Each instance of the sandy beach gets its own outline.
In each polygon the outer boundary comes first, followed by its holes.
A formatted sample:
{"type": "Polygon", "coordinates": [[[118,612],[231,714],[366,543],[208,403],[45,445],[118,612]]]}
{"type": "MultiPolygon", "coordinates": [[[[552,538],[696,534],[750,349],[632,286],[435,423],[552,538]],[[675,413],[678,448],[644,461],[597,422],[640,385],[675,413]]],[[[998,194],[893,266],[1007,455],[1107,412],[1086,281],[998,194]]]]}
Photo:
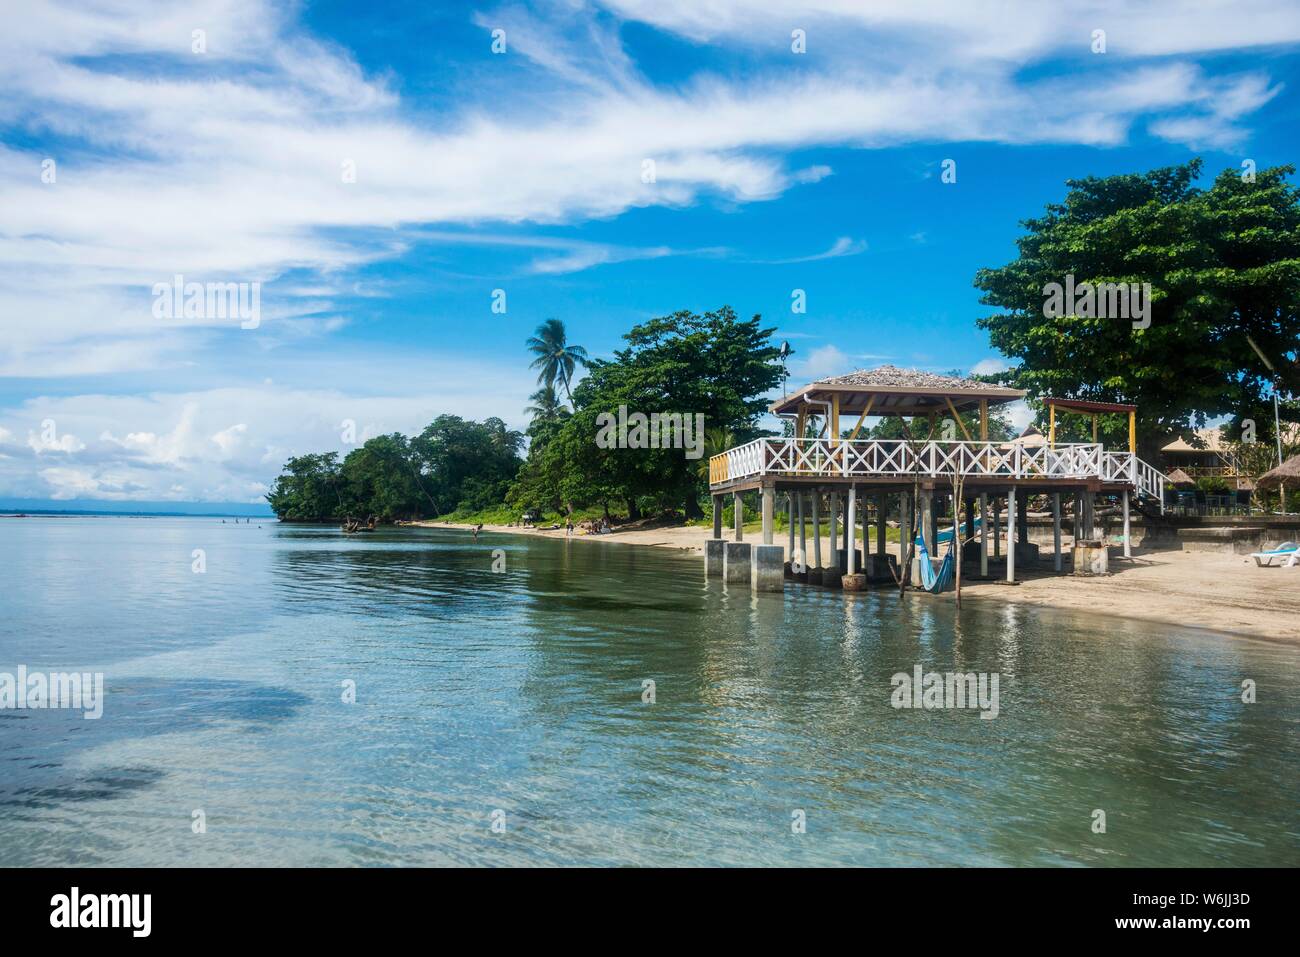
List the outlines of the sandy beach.
{"type": "MultiPolygon", "coordinates": [[[[997,582],[963,580],[962,601],[998,601],[1088,611],[1101,615],[1203,629],[1244,637],[1300,643],[1300,568],[1258,568],[1249,556],[1224,552],[1134,549],[1131,561],[1121,557],[1119,548],[1111,549],[1109,577],[1093,578],[1054,574],[1049,549],[1043,548],[1044,559],[1035,566],[1017,568],[1021,583],[1013,587],[997,582]]],[[[701,556],[712,530],[704,526],[629,529],[598,536],[574,534],[572,540],[579,543],[620,543],[675,549],[689,555],[701,556]]],[[[486,525],[482,531],[564,538],[565,531],[486,525]]],[[[421,526],[470,530],[473,526],[423,521],[421,526]]],[[[954,601],[954,595],[947,592],[936,600],[954,601]]],[[[918,594],[915,600],[935,600],[918,594]]]]}

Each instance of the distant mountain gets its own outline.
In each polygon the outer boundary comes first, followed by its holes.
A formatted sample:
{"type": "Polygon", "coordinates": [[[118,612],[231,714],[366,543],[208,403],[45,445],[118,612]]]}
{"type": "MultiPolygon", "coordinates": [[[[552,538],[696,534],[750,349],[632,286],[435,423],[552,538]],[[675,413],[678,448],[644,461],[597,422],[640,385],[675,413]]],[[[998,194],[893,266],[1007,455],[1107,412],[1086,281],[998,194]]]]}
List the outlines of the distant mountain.
{"type": "Polygon", "coordinates": [[[163,515],[190,515],[274,518],[274,514],[267,503],[255,504],[228,502],[133,501],[85,499],[69,499],[61,500],[0,497],[0,513],[22,512],[40,514],[163,515]]]}

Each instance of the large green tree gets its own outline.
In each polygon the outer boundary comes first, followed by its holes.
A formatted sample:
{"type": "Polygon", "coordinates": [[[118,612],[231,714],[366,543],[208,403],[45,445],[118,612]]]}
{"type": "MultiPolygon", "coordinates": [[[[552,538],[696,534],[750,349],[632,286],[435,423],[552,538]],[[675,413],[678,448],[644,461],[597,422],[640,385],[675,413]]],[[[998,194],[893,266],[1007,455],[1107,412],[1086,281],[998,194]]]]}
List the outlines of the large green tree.
{"type": "Polygon", "coordinates": [[[597,442],[602,414],[619,415],[620,405],[630,413],[676,413],[703,416],[704,428],[729,430],[739,443],[759,435],[756,423],[768,404],[763,396],[780,382],[779,350],[769,342],[774,329],[762,328],[760,316],[741,321],[729,306],[702,314],[682,311],[637,325],[623,337],[627,345],[610,360],[592,360],[586,378],[573,390],[574,413],[531,459],[511,499],[522,506],[557,501],[569,507],[622,503],[633,518],[645,508],[682,508],[690,518],[702,515],[699,499],[705,487],[696,460],[687,459],[682,448],[602,448],[597,442]]]}
{"type": "Polygon", "coordinates": [[[1271,433],[1270,391],[1275,380],[1251,345],[1252,340],[1275,363],[1285,393],[1297,388],[1297,343],[1300,339],[1300,205],[1290,166],[1261,170],[1248,177],[1240,170],[1226,169],[1207,190],[1195,186],[1202,162],[1194,162],[1136,174],[1068,181],[1065,201],[1047,206],[1043,216],[1025,221],[1017,259],[1001,268],[979,270],[974,284],[985,293],[981,301],[1002,311],[979,320],[995,347],[1020,364],[1004,378],[1035,397],[1052,396],[1136,403],[1144,454],[1150,456],[1163,438],[1219,416],[1250,417],[1271,433]],[[1045,316],[1046,286],[1063,283],[1069,274],[1076,283],[1151,283],[1150,327],[1138,328],[1125,319],[1081,317],[1068,305],[1059,319],[1045,316]]]}

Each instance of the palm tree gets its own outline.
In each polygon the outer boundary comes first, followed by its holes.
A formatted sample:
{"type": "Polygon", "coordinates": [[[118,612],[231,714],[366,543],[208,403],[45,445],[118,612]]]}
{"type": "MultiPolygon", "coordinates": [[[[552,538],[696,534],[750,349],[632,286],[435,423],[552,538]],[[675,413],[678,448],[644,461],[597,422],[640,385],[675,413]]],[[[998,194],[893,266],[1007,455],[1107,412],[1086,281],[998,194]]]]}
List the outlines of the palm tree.
{"type": "Polygon", "coordinates": [[[697,465],[698,474],[707,482],[710,476],[709,462],[712,457],[724,453],[736,445],[735,437],[732,432],[723,427],[718,427],[706,430],[703,454],[697,465]]]}
{"type": "Polygon", "coordinates": [[[562,383],[570,402],[572,402],[571,386],[574,370],[579,365],[586,367],[590,365],[587,352],[582,346],[569,345],[563,321],[549,317],[538,327],[533,337],[528,338],[526,346],[535,357],[529,368],[540,369],[538,382],[553,390],[557,379],[562,383]]]}
{"type": "Polygon", "coordinates": [[[524,410],[533,422],[554,420],[559,417],[563,409],[562,403],[552,386],[544,386],[529,396],[530,405],[524,410]]]}

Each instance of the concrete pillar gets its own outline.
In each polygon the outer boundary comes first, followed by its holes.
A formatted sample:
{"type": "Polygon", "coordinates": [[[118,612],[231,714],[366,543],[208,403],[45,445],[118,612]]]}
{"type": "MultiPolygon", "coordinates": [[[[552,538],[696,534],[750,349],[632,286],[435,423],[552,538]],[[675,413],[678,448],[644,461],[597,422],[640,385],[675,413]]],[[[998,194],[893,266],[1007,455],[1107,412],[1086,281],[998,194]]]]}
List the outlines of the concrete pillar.
{"type": "Polygon", "coordinates": [[[784,586],[783,563],[783,550],[781,546],[773,544],[753,545],[752,552],[752,576],[751,583],[754,591],[775,592],[783,591],[784,586]]]}
{"type": "Polygon", "coordinates": [[[849,489],[848,499],[846,529],[848,536],[846,546],[846,565],[847,573],[841,578],[841,586],[844,591],[855,592],[864,590],[866,586],[866,576],[857,570],[856,566],[857,550],[857,516],[856,487],[851,485],[849,489]]]}
{"type": "Polygon", "coordinates": [[[761,516],[762,540],[764,545],[772,545],[774,538],[774,520],[775,492],[774,488],[762,488],[761,493],[761,516]]]}
{"type": "Polygon", "coordinates": [[[847,560],[847,575],[855,575],[857,570],[855,565],[856,553],[856,486],[850,486],[848,498],[848,512],[847,523],[848,539],[846,548],[847,560]]]}
{"type": "Polygon", "coordinates": [[[1006,568],[1007,581],[1012,584],[1015,580],[1015,556],[1016,550],[1015,546],[1014,531],[1016,511],[1016,489],[1013,485],[1008,492],[1007,515],[1007,539],[1008,545],[1007,549],[1006,568]]]}
{"type": "Polygon", "coordinates": [[[1083,537],[1081,532],[1082,526],[1082,504],[1083,492],[1075,492],[1073,498],[1073,523],[1072,538],[1076,541],[1083,537]]]}
{"type": "Polygon", "coordinates": [[[1061,521],[1060,492],[1053,492],[1051,497],[1053,524],[1054,570],[1058,572],[1062,570],[1061,529],[1061,521]]]}
{"type": "Polygon", "coordinates": [[[1092,540],[1095,535],[1094,495],[1090,490],[1083,493],[1083,500],[1082,537],[1087,540],[1092,540]]]}
{"type": "Polygon", "coordinates": [[[743,501],[740,493],[733,493],[733,512],[735,532],[735,542],[743,542],[743,501]]]}
{"type": "Polygon", "coordinates": [[[987,493],[981,493],[979,497],[980,531],[980,576],[988,578],[988,532],[989,518],[987,493]]]}
{"type": "MultiPolygon", "coordinates": [[[[850,522],[848,516],[848,499],[846,495],[845,500],[844,511],[845,519],[843,533],[843,542],[841,554],[846,554],[850,547],[850,522]]],[[[842,557],[840,565],[844,566],[844,560],[842,557]]]]}
{"type": "Polygon", "coordinates": [[[707,577],[722,577],[724,572],[725,540],[718,538],[707,540],[705,545],[706,573],[707,577]]]}
{"type": "MultiPolygon", "coordinates": [[[[887,505],[888,499],[886,494],[882,493],[877,496],[877,553],[884,558],[887,554],[887,505]]],[[[866,534],[864,528],[864,551],[866,547],[866,534]]]]}
{"type": "Polygon", "coordinates": [[[712,495],[713,539],[722,539],[722,528],[723,508],[720,495],[712,495]]]}
{"type": "Polygon", "coordinates": [[[729,583],[743,583],[747,585],[751,584],[751,544],[742,542],[724,542],[724,580],[729,583]]]}
{"type": "Polygon", "coordinates": [[[1126,487],[1122,492],[1123,538],[1124,536],[1123,549],[1123,554],[1125,558],[1131,558],[1130,533],[1130,508],[1129,493],[1126,487]]]}

